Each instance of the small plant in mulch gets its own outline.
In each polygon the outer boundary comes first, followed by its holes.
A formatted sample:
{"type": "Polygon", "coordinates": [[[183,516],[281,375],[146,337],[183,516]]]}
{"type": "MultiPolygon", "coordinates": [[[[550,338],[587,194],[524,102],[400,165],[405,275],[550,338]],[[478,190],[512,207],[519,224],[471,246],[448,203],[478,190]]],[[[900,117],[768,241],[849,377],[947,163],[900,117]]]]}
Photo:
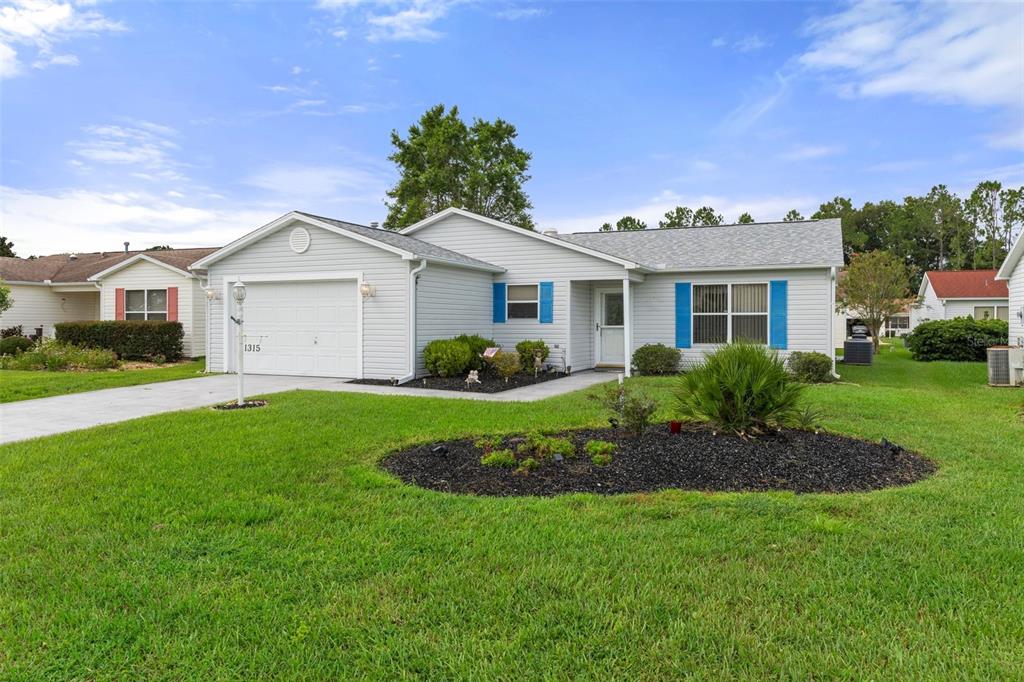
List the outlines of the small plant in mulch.
{"type": "Polygon", "coordinates": [[[235,401],[214,405],[212,409],[226,411],[264,407],[268,404],[268,400],[249,400],[239,404],[235,401]]]}
{"type": "Polygon", "coordinates": [[[526,474],[539,468],[541,463],[532,457],[527,457],[519,462],[519,466],[516,470],[516,473],[522,474],[526,474]]]}
{"type": "Polygon", "coordinates": [[[516,455],[509,449],[496,449],[486,453],[481,457],[480,462],[483,466],[496,467],[515,467],[517,463],[516,455]]]}
{"type": "Polygon", "coordinates": [[[633,387],[630,382],[624,382],[617,385],[610,386],[592,398],[598,401],[604,408],[612,413],[608,423],[614,428],[622,427],[628,432],[634,435],[641,435],[651,423],[651,419],[658,408],[658,404],[655,399],[642,391],[633,387]]]}
{"type": "Polygon", "coordinates": [[[499,351],[489,360],[496,373],[506,382],[512,377],[522,370],[522,365],[518,354],[503,351],[499,351]]]}

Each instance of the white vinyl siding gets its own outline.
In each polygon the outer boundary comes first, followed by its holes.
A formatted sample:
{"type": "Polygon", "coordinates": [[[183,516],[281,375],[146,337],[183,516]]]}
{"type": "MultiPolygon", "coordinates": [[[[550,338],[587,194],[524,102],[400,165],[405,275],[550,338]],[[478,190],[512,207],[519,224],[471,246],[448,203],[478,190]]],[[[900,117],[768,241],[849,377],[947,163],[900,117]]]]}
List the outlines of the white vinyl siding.
{"type": "Polygon", "coordinates": [[[54,291],[50,286],[41,284],[9,284],[13,301],[12,307],[0,316],[0,328],[21,325],[25,335],[34,334],[37,327],[42,327],[44,336],[53,337],[55,323],[99,319],[99,309],[100,298],[99,291],[73,292],[64,292],[54,291]]]}
{"type": "Polygon", "coordinates": [[[1017,263],[1008,280],[1009,297],[1008,301],[1009,313],[1009,344],[1014,345],[1024,345],[1024,322],[1018,316],[1018,312],[1024,309],[1024,259],[1020,259],[1017,263]]]}
{"type": "Polygon", "coordinates": [[[952,319],[958,317],[975,317],[975,312],[977,308],[987,308],[994,314],[994,309],[998,306],[1003,306],[1007,305],[1007,299],[993,299],[947,299],[945,303],[945,319],[952,319]]]}
{"type": "MultiPolygon", "coordinates": [[[[408,287],[409,263],[394,253],[323,229],[307,226],[311,236],[310,246],[303,254],[297,254],[289,247],[289,235],[294,223],[287,223],[272,233],[209,266],[209,283],[217,292],[223,292],[225,277],[266,274],[273,275],[361,272],[366,283],[374,287],[376,293],[363,301],[363,375],[367,378],[387,379],[404,376],[408,371],[408,287]]],[[[222,297],[211,304],[211,336],[210,371],[225,371],[223,347],[224,321],[224,301],[222,297]]]]}
{"type": "Polygon", "coordinates": [[[465,334],[492,338],[492,274],[485,272],[442,266],[432,263],[420,274],[417,288],[417,374],[425,374],[422,357],[422,350],[430,340],[446,339],[465,334]]]}
{"type": "MultiPolygon", "coordinates": [[[[178,320],[183,326],[183,351],[186,357],[198,357],[205,354],[205,333],[202,325],[197,329],[195,323],[196,312],[195,307],[196,297],[194,289],[201,289],[198,279],[184,276],[166,268],[144,260],[140,260],[105,277],[101,280],[101,320],[115,320],[115,290],[122,287],[127,292],[133,290],[165,290],[170,287],[178,287],[178,320]]],[[[199,316],[206,312],[200,307],[199,316]]]]}
{"type": "Polygon", "coordinates": [[[568,360],[566,352],[569,335],[569,282],[573,280],[605,280],[621,282],[627,273],[623,266],[534,238],[459,215],[453,215],[414,232],[411,236],[505,268],[507,272],[494,275],[494,281],[511,285],[522,284],[534,285],[543,281],[553,281],[553,323],[541,323],[535,319],[512,319],[493,325],[493,338],[506,349],[514,347],[517,342],[526,339],[542,339],[551,347],[549,362],[558,367],[568,360]]]}
{"type": "MultiPolygon", "coordinates": [[[[816,351],[831,356],[829,334],[833,321],[830,293],[831,282],[829,269],[822,269],[732,272],[671,273],[648,275],[643,283],[631,283],[634,306],[634,322],[633,349],[653,342],[675,347],[675,282],[690,282],[695,285],[728,282],[736,284],[747,283],[762,283],[774,280],[788,280],[788,349],[780,352],[785,356],[792,351],[816,351]]],[[[699,346],[695,344],[691,349],[682,349],[684,365],[698,362],[705,353],[713,351],[717,346],[699,346]]]]}
{"type": "Polygon", "coordinates": [[[959,317],[974,317],[976,307],[994,307],[1007,305],[1007,299],[1000,298],[946,299],[941,299],[937,296],[932,288],[929,280],[924,279],[924,294],[922,298],[922,304],[911,308],[910,324],[912,328],[925,321],[934,320],[953,319],[959,317]]]}

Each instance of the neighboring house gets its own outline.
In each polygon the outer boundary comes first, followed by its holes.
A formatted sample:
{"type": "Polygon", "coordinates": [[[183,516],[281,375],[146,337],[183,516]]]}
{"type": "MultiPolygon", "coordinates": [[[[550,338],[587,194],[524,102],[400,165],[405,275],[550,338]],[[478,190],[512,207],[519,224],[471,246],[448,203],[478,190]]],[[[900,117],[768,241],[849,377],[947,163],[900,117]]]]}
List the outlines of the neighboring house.
{"type": "MultiPolygon", "coordinates": [[[[879,332],[881,337],[902,337],[907,335],[912,329],[911,321],[912,301],[908,301],[899,312],[886,319],[879,332]]],[[[849,337],[855,324],[864,324],[859,311],[855,310],[836,311],[834,318],[834,328],[833,335],[837,342],[841,342],[849,337]]]]}
{"type": "Polygon", "coordinates": [[[534,232],[451,207],[398,233],[293,211],[191,265],[194,270],[206,270],[212,297],[208,362],[212,371],[235,371],[237,351],[231,287],[240,280],[246,284],[244,349],[247,372],[407,380],[423,374],[422,351],[428,341],[468,333],[492,338],[507,349],[524,339],[542,339],[552,348],[548,363],[558,368],[622,367],[628,374],[633,349],[648,343],[662,343],[682,349],[685,362],[693,362],[723,343],[745,337],[783,351],[818,351],[833,357],[832,319],[836,269],[843,261],[840,221],[832,220],[567,235],[534,232]]]}
{"type": "Polygon", "coordinates": [[[184,331],[184,351],[187,356],[197,357],[205,354],[206,296],[198,276],[187,269],[194,261],[215,251],[211,248],[136,252],[105,252],[53,255],[30,259],[0,257],[0,277],[11,287],[14,304],[0,319],[0,327],[21,325],[27,335],[41,328],[43,336],[54,336],[54,325],[60,322],[87,320],[142,319],[176,320],[182,323],[184,331]]]}
{"type": "Polygon", "coordinates": [[[1024,346],[1024,233],[1017,239],[997,273],[995,278],[1007,285],[1008,303],[1009,344],[1019,346],[1024,346]]]}
{"type": "Polygon", "coordinates": [[[958,317],[972,317],[979,320],[988,319],[1008,320],[1008,293],[1006,283],[996,279],[997,270],[965,270],[961,271],[929,271],[925,273],[919,289],[918,302],[911,308],[911,325],[915,326],[923,321],[950,319],[958,317]]]}

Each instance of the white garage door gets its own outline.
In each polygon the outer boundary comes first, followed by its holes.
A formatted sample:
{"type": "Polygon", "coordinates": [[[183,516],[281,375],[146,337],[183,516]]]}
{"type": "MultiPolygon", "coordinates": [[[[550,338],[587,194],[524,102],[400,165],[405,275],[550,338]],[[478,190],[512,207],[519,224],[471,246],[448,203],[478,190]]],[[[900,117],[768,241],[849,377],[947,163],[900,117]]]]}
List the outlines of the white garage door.
{"type": "Polygon", "coordinates": [[[331,281],[327,282],[274,282],[246,284],[247,296],[245,302],[245,369],[246,373],[341,377],[357,377],[357,290],[355,281],[331,281]]]}

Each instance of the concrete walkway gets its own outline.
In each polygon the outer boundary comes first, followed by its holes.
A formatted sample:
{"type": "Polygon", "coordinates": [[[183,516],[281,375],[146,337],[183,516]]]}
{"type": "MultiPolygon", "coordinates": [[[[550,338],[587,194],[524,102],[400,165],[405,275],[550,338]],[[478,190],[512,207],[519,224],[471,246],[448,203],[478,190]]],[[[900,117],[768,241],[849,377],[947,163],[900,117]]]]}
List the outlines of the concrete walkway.
{"type": "MultiPolygon", "coordinates": [[[[213,376],[79,393],[17,402],[0,404],[0,444],[61,433],[163,413],[189,409],[234,400],[237,380],[234,375],[213,376]]],[[[564,378],[495,394],[473,393],[347,383],[345,379],[259,375],[246,377],[246,395],[253,396],[293,390],[310,390],[504,402],[535,401],[583,389],[616,379],[614,374],[586,371],[564,378]]]]}

